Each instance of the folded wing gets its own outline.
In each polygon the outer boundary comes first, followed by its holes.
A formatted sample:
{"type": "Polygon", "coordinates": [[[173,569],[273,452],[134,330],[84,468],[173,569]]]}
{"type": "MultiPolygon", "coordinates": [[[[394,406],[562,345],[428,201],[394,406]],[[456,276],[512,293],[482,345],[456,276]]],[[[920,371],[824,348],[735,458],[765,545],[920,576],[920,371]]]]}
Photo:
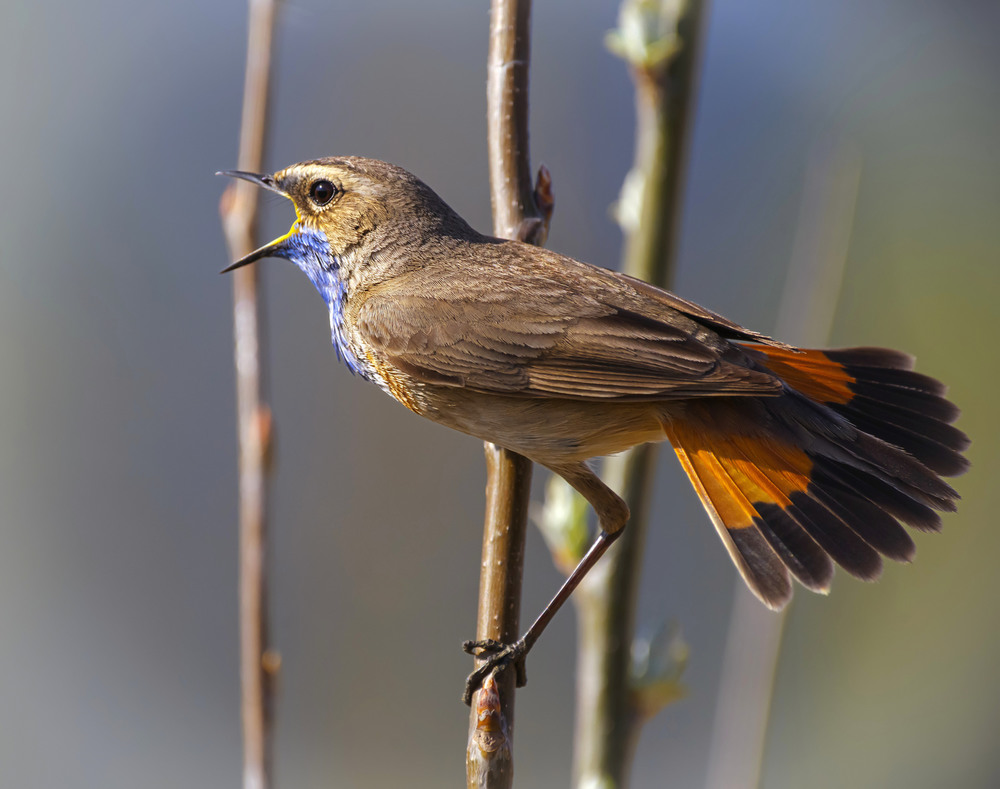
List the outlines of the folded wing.
{"type": "Polygon", "coordinates": [[[777,395],[781,385],[776,376],[756,366],[728,337],[769,343],[768,338],[743,329],[710,312],[636,280],[562,257],[557,267],[533,263],[495,265],[478,260],[468,265],[488,268],[471,274],[466,266],[450,277],[426,276],[420,270],[382,284],[369,292],[358,310],[355,325],[369,347],[386,362],[423,382],[512,395],[610,400],[644,400],[713,395],[777,395]]]}

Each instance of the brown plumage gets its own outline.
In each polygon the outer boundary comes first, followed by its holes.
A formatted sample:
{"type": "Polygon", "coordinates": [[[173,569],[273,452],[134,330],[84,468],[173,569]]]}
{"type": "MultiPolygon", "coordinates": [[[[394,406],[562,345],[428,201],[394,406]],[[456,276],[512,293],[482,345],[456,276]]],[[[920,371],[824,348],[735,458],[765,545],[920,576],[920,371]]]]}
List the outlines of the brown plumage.
{"type": "Polygon", "coordinates": [[[908,562],[915,548],[902,524],[930,531],[940,527],[939,511],[953,511],[957,493],[941,479],[966,470],[967,437],[951,425],[958,413],[939,382],[913,371],[910,356],[876,347],[826,351],[794,349],[648,284],[532,246],[477,233],[424,184],[398,166],[348,156],[298,164],[270,176],[229,172],[287,196],[295,206],[297,219],[289,233],[233,265],[243,265],[268,255],[290,258],[309,276],[329,306],[335,346],[352,370],[368,378],[416,413],[522,454],[560,474],[593,505],[602,529],[598,540],[547,609],[516,645],[481,645],[494,659],[470,678],[470,689],[496,662],[521,661],[548,621],[626,524],[628,508],[587,466],[584,461],[649,441],[669,440],[743,578],[767,606],[780,609],[791,597],[793,577],[812,590],[827,592],[835,563],[864,580],[878,577],[884,557],[908,562]]]}

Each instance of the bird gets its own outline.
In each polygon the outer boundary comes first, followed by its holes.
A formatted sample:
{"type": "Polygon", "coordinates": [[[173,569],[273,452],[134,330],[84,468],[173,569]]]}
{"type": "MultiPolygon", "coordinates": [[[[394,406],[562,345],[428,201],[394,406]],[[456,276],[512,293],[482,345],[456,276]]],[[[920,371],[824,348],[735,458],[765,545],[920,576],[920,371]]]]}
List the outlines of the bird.
{"type": "Polygon", "coordinates": [[[372,382],[417,415],[516,452],[558,474],[587,500],[596,513],[600,533],[544,611],[516,643],[466,642],[466,650],[486,661],[466,680],[465,703],[488,673],[513,664],[523,685],[525,657],[557,610],[622,531],[629,517],[628,505],[589,468],[587,461],[648,442],[669,441],[736,568],[751,591],[770,609],[782,609],[792,597],[793,579],[812,592],[828,593],[836,564],[856,578],[876,580],[886,558],[909,563],[916,549],[908,530],[939,531],[942,512],[955,511],[958,494],[944,479],[966,471],[969,438],[953,424],[959,413],[940,381],[915,371],[913,356],[876,346],[827,350],[794,348],[646,282],[522,242],[478,233],[419,178],[393,164],[361,157],[329,157],[295,164],[269,175],[233,170],[218,173],[253,183],[291,200],[297,217],[288,232],[231,264],[224,273],[267,257],[287,258],[306,274],[327,304],[334,349],[352,373],[372,382]]]}

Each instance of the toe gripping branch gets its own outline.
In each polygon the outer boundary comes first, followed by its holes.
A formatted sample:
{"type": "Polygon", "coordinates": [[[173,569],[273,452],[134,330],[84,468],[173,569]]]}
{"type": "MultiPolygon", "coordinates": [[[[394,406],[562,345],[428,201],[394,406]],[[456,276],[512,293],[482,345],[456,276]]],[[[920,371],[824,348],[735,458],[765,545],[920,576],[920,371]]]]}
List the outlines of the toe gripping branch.
{"type": "Polygon", "coordinates": [[[521,639],[511,645],[491,639],[463,642],[463,651],[479,659],[485,659],[484,663],[468,676],[462,699],[467,706],[471,706],[473,693],[480,687],[487,676],[498,673],[511,664],[515,666],[517,687],[526,685],[525,659],[528,653],[547,625],[586,575],[611,545],[622,534],[623,529],[610,533],[602,530],[587,552],[551,600],[545,607],[521,639]]]}
{"type": "Polygon", "coordinates": [[[463,642],[463,651],[485,662],[467,677],[462,699],[466,705],[471,706],[473,693],[483,684],[487,676],[498,673],[512,663],[516,672],[516,687],[522,687],[527,683],[525,658],[528,650],[524,637],[511,645],[492,639],[487,639],[476,641],[471,640],[463,642]]]}

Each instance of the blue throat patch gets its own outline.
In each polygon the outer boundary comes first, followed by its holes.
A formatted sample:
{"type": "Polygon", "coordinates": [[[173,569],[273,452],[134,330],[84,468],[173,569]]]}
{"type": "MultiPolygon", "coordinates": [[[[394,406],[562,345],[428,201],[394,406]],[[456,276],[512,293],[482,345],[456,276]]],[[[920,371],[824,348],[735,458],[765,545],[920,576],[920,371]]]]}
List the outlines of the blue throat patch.
{"type": "Polygon", "coordinates": [[[304,227],[289,236],[280,249],[281,255],[297,265],[308,277],[327,304],[329,309],[333,344],[339,357],[352,372],[370,380],[370,372],[365,365],[361,364],[348,345],[343,330],[343,309],[346,296],[346,287],[340,275],[340,264],[338,259],[332,255],[326,236],[322,232],[304,227]]]}

